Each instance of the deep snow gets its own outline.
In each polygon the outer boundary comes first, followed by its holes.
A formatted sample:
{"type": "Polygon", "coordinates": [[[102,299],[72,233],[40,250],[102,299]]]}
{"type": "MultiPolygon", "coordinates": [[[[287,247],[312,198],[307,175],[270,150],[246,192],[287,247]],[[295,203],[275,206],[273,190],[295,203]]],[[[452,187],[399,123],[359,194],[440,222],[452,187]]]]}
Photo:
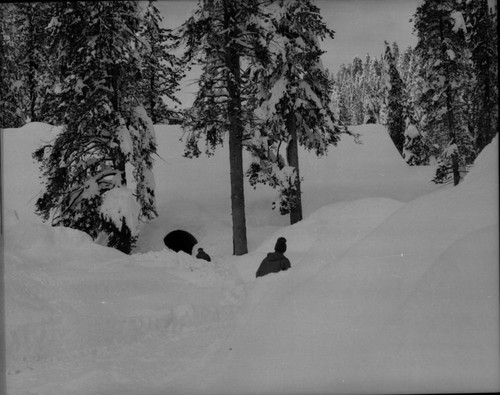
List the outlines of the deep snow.
{"type": "Polygon", "coordinates": [[[45,225],[32,213],[38,190],[38,170],[30,156],[39,143],[58,133],[47,125],[32,123],[22,128],[4,131],[4,201],[8,394],[88,394],[295,393],[499,391],[498,192],[498,138],[480,155],[473,170],[458,187],[438,187],[430,183],[433,168],[408,167],[401,159],[382,126],[372,125],[352,128],[362,134],[362,146],[347,137],[323,159],[301,151],[305,220],[287,227],[288,219],[270,210],[275,193],[267,187],[246,188],[249,255],[232,257],[228,162],[226,149],[221,149],[213,158],[183,159],[178,127],[156,126],[159,155],[154,168],[160,217],[143,227],[137,250],[130,256],[93,243],[87,235],[77,231],[45,225]],[[210,263],[164,249],[162,239],[169,231],[179,228],[191,231],[214,260],[210,263]],[[256,279],[254,272],[279,235],[287,237],[292,270],[256,279]]]}

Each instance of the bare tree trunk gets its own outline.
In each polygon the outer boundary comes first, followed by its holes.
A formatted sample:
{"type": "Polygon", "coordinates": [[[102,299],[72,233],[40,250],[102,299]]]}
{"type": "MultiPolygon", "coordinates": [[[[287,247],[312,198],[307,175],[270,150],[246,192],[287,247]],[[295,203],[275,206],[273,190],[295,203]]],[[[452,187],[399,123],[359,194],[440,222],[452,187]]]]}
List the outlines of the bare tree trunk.
{"type": "MultiPolygon", "coordinates": [[[[229,138],[230,171],[231,191],[231,199],[233,242],[233,255],[243,255],[248,252],[247,243],[244,189],[243,157],[242,150],[243,128],[241,117],[241,103],[240,88],[241,84],[240,67],[240,59],[238,54],[234,48],[232,48],[229,42],[231,38],[227,37],[227,42],[225,54],[225,62],[228,70],[227,77],[227,87],[229,96],[228,109],[229,121],[230,125],[229,138]]],[[[231,19],[229,3],[225,2],[225,28],[231,27],[231,19]]]]}
{"type": "Polygon", "coordinates": [[[293,224],[303,220],[301,197],[301,185],[299,168],[298,143],[296,125],[296,118],[294,113],[289,113],[287,120],[287,126],[288,132],[291,137],[291,139],[287,147],[287,159],[288,165],[294,167],[296,172],[295,188],[296,194],[294,201],[294,204],[290,212],[290,223],[293,224]]]}

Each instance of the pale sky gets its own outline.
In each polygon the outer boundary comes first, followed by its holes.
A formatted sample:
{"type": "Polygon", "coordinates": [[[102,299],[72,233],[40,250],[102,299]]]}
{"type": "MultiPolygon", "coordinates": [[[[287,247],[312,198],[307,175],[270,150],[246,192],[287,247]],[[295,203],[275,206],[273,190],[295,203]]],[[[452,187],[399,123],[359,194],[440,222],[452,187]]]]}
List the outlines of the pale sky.
{"type": "MultiPolygon", "coordinates": [[[[328,27],[335,31],[335,39],[322,41],[322,49],[327,51],[322,58],[324,66],[336,75],[341,64],[350,63],[356,55],[364,59],[367,52],[372,56],[380,56],[384,50],[384,41],[392,42],[396,41],[402,50],[409,46],[416,46],[417,38],[412,33],[414,25],[410,22],[421,0],[318,0],[314,3],[320,8],[321,14],[328,27]]],[[[165,26],[173,29],[183,23],[189,16],[197,4],[197,0],[186,0],[182,1],[159,1],[157,5],[164,18],[165,26]]],[[[188,96],[192,96],[194,89],[187,88],[179,97],[183,101],[189,101],[188,96]]]]}

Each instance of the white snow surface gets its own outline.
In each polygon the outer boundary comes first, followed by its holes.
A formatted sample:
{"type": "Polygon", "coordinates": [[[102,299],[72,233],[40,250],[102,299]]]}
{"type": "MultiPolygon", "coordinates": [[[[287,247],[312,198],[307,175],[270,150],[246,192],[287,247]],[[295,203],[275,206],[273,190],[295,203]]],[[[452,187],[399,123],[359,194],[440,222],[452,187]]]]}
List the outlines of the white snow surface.
{"type": "Polygon", "coordinates": [[[10,395],[47,394],[98,395],[173,394],[243,394],[483,392],[499,391],[499,310],[498,137],[482,151],[470,173],[458,187],[432,185],[433,167],[408,167],[401,158],[381,125],[363,125],[352,129],[362,135],[362,146],[346,137],[322,159],[301,150],[300,155],[305,219],[290,227],[287,219],[270,210],[276,193],[268,187],[246,188],[249,254],[239,257],[232,256],[229,174],[226,146],[211,158],[185,159],[178,127],[155,125],[159,156],[154,167],[159,218],[142,227],[138,245],[132,256],[95,244],[84,232],[43,224],[33,211],[40,188],[38,168],[30,156],[41,141],[48,141],[58,131],[45,124],[32,123],[22,128],[3,131],[6,318],[8,389],[10,395]],[[211,263],[165,249],[162,238],[174,228],[190,231],[213,259],[211,263]],[[255,279],[256,270],[279,236],[286,236],[291,270],[255,279]]]}

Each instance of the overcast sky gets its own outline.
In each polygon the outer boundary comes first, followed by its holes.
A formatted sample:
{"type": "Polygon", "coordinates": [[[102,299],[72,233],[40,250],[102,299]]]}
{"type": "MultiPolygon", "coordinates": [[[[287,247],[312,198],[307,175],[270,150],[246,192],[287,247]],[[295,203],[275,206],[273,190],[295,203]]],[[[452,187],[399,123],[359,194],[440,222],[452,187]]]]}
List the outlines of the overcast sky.
{"type": "MultiPolygon", "coordinates": [[[[384,50],[384,40],[391,42],[396,41],[401,49],[416,45],[416,36],[412,35],[413,25],[410,21],[414,14],[421,0],[318,0],[314,3],[320,8],[323,19],[327,24],[329,28],[335,31],[335,36],[333,40],[327,39],[322,44],[322,49],[327,51],[323,56],[323,65],[336,75],[341,64],[350,63],[356,54],[363,59],[368,52],[372,56],[380,56],[384,50]]],[[[183,0],[185,1],[159,1],[157,4],[164,18],[165,27],[176,28],[181,24],[191,15],[191,11],[196,7],[197,1],[183,0]]]]}

